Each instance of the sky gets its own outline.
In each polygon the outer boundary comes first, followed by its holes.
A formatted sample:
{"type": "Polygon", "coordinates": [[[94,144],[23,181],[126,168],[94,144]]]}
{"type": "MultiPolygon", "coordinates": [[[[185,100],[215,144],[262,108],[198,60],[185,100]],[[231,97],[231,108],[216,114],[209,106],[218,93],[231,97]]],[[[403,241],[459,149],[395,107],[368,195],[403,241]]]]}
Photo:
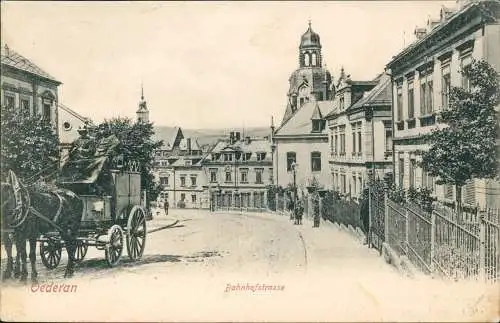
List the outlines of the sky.
{"type": "Polygon", "coordinates": [[[307,29],[309,19],[313,30],[321,36],[323,61],[336,80],[342,67],[355,80],[370,80],[380,73],[391,58],[414,40],[413,32],[416,26],[425,26],[429,17],[438,18],[441,6],[454,7],[456,1],[399,1],[245,2],[29,2],[2,2],[1,18],[2,46],[7,43],[10,48],[31,60],[63,83],[59,89],[60,102],[97,122],[119,116],[134,118],[140,98],[142,84],[150,112],[150,118],[156,125],[179,126],[186,128],[208,128],[270,126],[271,115],[280,122],[285,110],[289,76],[298,66],[298,48],[301,36],[307,29]]]}

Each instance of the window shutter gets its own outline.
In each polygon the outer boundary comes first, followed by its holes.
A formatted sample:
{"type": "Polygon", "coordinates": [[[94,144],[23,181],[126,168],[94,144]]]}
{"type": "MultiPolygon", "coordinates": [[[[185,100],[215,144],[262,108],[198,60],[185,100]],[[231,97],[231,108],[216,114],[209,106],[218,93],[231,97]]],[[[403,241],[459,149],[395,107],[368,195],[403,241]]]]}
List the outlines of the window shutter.
{"type": "Polygon", "coordinates": [[[475,185],[474,180],[472,180],[464,186],[463,193],[463,202],[471,205],[475,205],[476,204],[475,191],[475,185]]]}

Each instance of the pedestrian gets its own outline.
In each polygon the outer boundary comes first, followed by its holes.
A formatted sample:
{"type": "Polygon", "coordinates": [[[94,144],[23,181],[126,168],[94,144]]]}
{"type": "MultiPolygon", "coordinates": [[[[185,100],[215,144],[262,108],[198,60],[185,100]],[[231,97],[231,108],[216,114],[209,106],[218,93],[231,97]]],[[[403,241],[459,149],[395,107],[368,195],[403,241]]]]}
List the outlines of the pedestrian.
{"type": "Polygon", "coordinates": [[[165,200],[164,207],[165,215],[169,215],[168,214],[169,203],[168,200],[165,200]]]}

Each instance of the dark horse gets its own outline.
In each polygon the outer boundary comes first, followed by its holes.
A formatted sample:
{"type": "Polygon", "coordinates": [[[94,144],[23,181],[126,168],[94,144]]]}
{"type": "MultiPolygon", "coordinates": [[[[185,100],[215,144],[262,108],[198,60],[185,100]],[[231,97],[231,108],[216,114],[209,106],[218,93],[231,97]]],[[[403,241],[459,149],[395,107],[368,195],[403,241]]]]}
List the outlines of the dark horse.
{"type": "MultiPolygon", "coordinates": [[[[21,280],[25,281],[28,275],[26,259],[26,240],[30,241],[31,278],[35,282],[37,277],[36,264],[36,241],[39,236],[51,232],[58,232],[65,244],[68,256],[68,262],[65,273],[65,277],[72,277],[74,270],[76,240],[81,221],[83,203],[79,197],[69,190],[59,189],[44,192],[24,187],[13,172],[9,170],[8,182],[1,185],[2,207],[1,211],[2,221],[2,229],[9,228],[13,229],[19,261],[22,265],[21,272],[21,280]]],[[[8,235],[3,235],[8,258],[7,267],[4,273],[4,278],[10,278],[13,266],[12,245],[8,235]]]]}

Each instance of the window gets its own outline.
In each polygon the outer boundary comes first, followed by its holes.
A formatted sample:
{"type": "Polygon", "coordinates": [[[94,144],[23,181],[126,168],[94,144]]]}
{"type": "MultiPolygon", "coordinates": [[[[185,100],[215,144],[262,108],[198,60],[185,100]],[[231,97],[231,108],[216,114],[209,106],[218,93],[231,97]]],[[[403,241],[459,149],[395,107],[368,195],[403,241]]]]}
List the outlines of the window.
{"type": "Polygon", "coordinates": [[[26,114],[30,114],[30,101],[27,99],[21,99],[21,108],[23,113],[26,114]]]}
{"type": "Polygon", "coordinates": [[[470,80],[463,72],[463,70],[464,68],[472,63],[472,57],[470,52],[467,53],[469,54],[462,54],[461,61],[460,63],[462,72],[461,73],[461,86],[466,90],[470,90],[470,80]]]}
{"type": "Polygon", "coordinates": [[[420,78],[420,108],[421,116],[429,115],[434,111],[433,104],[433,83],[432,79],[433,71],[431,67],[429,69],[421,71],[420,78]]]}
{"type": "Polygon", "coordinates": [[[168,177],[160,177],[160,184],[163,185],[168,186],[169,184],[169,182],[168,177]]]}
{"type": "Polygon", "coordinates": [[[261,161],[265,160],[266,154],[265,152],[260,152],[262,153],[257,153],[257,161],[261,161]]]}
{"type": "Polygon", "coordinates": [[[232,153],[225,153],[224,156],[224,161],[232,161],[232,153]]]}
{"type": "Polygon", "coordinates": [[[352,177],[352,191],[353,195],[356,195],[357,194],[356,185],[357,184],[356,177],[354,174],[352,177]]]}
{"type": "Polygon", "coordinates": [[[362,179],[361,174],[358,178],[358,187],[360,195],[361,195],[361,194],[363,190],[362,181],[362,179]]]}
{"type": "Polygon", "coordinates": [[[192,194],[191,197],[191,201],[192,203],[196,203],[197,201],[197,196],[194,194],[192,194]]]}
{"type": "Polygon", "coordinates": [[[410,187],[414,187],[416,186],[415,179],[415,175],[416,163],[415,159],[410,159],[409,176],[409,183],[410,187]]]}
{"type": "Polygon", "coordinates": [[[66,120],[63,124],[63,129],[66,131],[68,131],[72,129],[72,128],[71,124],[67,121],[66,120]]]}
{"type": "Polygon", "coordinates": [[[319,152],[312,152],[311,155],[311,169],[314,173],[315,172],[321,171],[321,153],[319,152]]]}
{"type": "Polygon", "coordinates": [[[300,99],[300,105],[301,107],[304,103],[304,99],[302,96],[300,99]]]}
{"type": "Polygon", "coordinates": [[[241,170],[241,183],[248,183],[248,171],[246,170],[241,170]]]}
{"type": "Polygon", "coordinates": [[[404,187],[404,158],[402,153],[400,153],[399,156],[399,163],[398,167],[399,179],[398,183],[400,187],[404,187]]]}
{"type": "Polygon", "coordinates": [[[192,165],[192,161],[190,160],[185,160],[185,166],[191,166],[192,165]]]}
{"type": "Polygon", "coordinates": [[[408,84],[408,118],[410,119],[414,118],[414,94],[413,81],[409,81],[408,84]]]}
{"type": "Polygon", "coordinates": [[[46,121],[50,122],[51,118],[51,104],[47,103],[44,100],[43,109],[43,119],[46,121]]]}
{"type": "Polygon", "coordinates": [[[12,95],[5,95],[4,100],[5,100],[5,104],[8,108],[12,108],[12,110],[15,106],[15,97],[12,95]]]}
{"type": "Polygon", "coordinates": [[[335,134],[334,139],[334,154],[337,155],[338,151],[338,138],[337,134],[335,134]]]}
{"type": "Polygon", "coordinates": [[[321,126],[322,120],[312,120],[312,132],[320,132],[322,131],[322,127],[321,126]]]}
{"type": "Polygon", "coordinates": [[[190,177],[191,179],[191,186],[196,186],[197,178],[196,176],[192,176],[190,177]]]}
{"type": "Polygon", "coordinates": [[[385,131],[385,152],[391,152],[392,150],[392,129],[386,128],[385,131]]]}
{"type": "Polygon", "coordinates": [[[342,96],[341,98],[340,96],[339,103],[340,110],[343,110],[344,108],[345,103],[344,102],[344,97],[342,96]]]}
{"type": "Polygon", "coordinates": [[[269,181],[272,185],[274,181],[273,176],[273,168],[269,168],[269,181]]]}
{"type": "Polygon", "coordinates": [[[345,127],[341,127],[340,130],[340,155],[343,156],[345,155],[345,127]]]}
{"type": "Polygon", "coordinates": [[[161,161],[160,163],[162,167],[167,167],[168,165],[168,161],[161,161]]]}
{"type": "Polygon", "coordinates": [[[215,169],[211,169],[210,172],[210,180],[212,183],[217,182],[217,170],[215,169]]]}
{"type": "Polygon", "coordinates": [[[260,184],[264,183],[262,181],[262,174],[263,170],[261,169],[255,169],[256,175],[256,184],[260,184]]]}
{"type": "Polygon", "coordinates": [[[185,199],[185,193],[181,193],[181,201],[184,201],[185,199]]]}
{"type": "Polygon", "coordinates": [[[294,152],[287,152],[287,170],[288,172],[292,171],[292,164],[296,163],[296,153],[294,152]]]}
{"type": "Polygon", "coordinates": [[[442,108],[444,109],[448,108],[449,100],[449,94],[451,86],[450,67],[449,63],[448,65],[442,67],[442,108]]]}
{"type": "Polygon", "coordinates": [[[361,123],[358,127],[358,154],[361,154],[362,152],[362,138],[361,127],[361,123]]]}
{"type": "Polygon", "coordinates": [[[355,130],[354,125],[351,125],[352,129],[352,154],[354,155],[356,152],[357,145],[356,144],[356,134],[355,130]]]}
{"type": "Polygon", "coordinates": [[[226,171],[225,176],[225,182],[230,182],[232,181],[231,177],[231,173],[230,171],[226,171]]]}
{"type": "Polygon", "coordinates": [[[342,193],[346,193],[347,192],[346,187],[346,176],[345,174],[341,174],[341,191],[342,193]]]}
{"type": "Polygon", "coordinates": [[[181,176],[180,179],[181,183],[180,184],[181,187],[185,187],[186,185],[186,178],[185,176],[181,176]]]}
{"type": "Polygon", "coordinates": [[[422,186],[432,190],[434,190],[434,178],[424,169],[422,169],[422,186]]]}
{"type": "Polygon", "coordinates": [[[403,106],[402,91],[402,87],[400,86],[398,86],[397,91],[397,104],[396,102],[397,108],[397,119],[398,121],[402,121],[403,119],[403,106]]]}

